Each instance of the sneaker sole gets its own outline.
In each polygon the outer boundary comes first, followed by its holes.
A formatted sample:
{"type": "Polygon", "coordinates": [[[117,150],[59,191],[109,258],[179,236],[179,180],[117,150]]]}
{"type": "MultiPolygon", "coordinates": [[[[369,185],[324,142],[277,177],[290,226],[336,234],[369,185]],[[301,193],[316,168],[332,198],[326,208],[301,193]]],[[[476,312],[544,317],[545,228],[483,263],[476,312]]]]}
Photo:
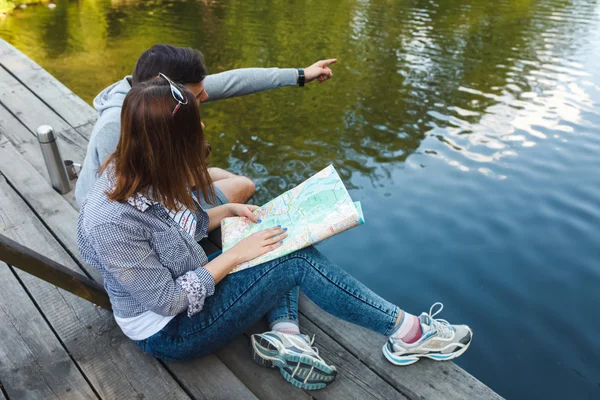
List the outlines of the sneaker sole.
{"type": "Polygon", "coordinates": [[[407,356],[395,356],[388,350],[387,343],[383,346],[382,350],[384,355],[388,361],[395,365],[402,366],[407,366],[416,363],[421,358],[428,358],[437,361],[447,361],[452,360],[460,356],[467,350],[471,343],[473,338],[473,334],[471,331],[471,339],[464,347],[457,351],[452,353],[442,354],[419,354],[407,356]]]}
{"type": "Polygon", "coordinates": [[[252,356],[254,361],[260,365],[269,368],[279,368],[281,374],[283,378],[297,388],[308,390],[316,390],[323,389],[336,378],[337,371],[329,366],[312,357],[304,355],[288,354],[281,354],[276,346],[259,335],[252,335],[251,339],[252,345],[252,356]]]}

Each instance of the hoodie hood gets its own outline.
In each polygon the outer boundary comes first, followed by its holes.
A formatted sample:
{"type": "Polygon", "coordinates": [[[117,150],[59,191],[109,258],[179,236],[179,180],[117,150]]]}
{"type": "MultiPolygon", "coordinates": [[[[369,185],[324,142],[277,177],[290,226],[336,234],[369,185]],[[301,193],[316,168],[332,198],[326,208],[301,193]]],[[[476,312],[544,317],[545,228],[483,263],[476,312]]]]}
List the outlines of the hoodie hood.
{"type": "Polygon", "coordinates": [[[131,88],[130,81],[131,76],[128,76],[123,79],[102,90],[96,97],[93,102],[94,107],[98,112],[100,117],[107,109],[116,107],[121,108],[123,104],[126,95],[131,88]]]}

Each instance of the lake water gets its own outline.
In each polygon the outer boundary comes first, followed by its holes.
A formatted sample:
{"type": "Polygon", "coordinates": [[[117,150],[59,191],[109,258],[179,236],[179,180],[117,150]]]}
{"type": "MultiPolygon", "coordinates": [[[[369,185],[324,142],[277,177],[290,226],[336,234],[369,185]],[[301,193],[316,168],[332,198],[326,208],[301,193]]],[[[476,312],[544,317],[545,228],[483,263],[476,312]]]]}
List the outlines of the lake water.
{"type": "Polygon", "coordinates": [[[600,398],[600,92],[600,6],[595,0],[468,0],[428,1],[344,0],[329,2],[309,0],[99,1],[60,1],[55,9],[30,7],[0,21],[0,35],[30,56],[88,102],[104,87],[130,73],[139,54],[154,43],[165,42],[202,49],[211,72],[243,67],[304,67],[321,58],[338,57],[333,79],[322,85],[311,84],[304,88],[290,88],[201,106],[207,134],[214,148],[212,163],[249,176],[258,183],[257,203],[262,203],[333,162],[356,200],[362,201],[367,224],[322,243],[321,250],[383,296],[413,313],[426,312],[435,300],[446,304],[441,316],[453,322],[469,323],[476,333],[472,347],[457,363],[502,395],[511,398],[600,398]]]}

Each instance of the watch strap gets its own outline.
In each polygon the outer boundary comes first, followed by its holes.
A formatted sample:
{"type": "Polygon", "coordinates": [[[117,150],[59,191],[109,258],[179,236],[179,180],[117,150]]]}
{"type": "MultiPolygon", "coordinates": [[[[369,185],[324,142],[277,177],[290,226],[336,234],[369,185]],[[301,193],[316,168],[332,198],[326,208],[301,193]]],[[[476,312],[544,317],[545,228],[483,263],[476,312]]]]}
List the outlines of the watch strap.
{"type": "Polygon", "coordinates": [[[301,87],[303,87],[305,83],[305,78],[304,69],[302,68],[298,68],[298,85],[301,87]]]}

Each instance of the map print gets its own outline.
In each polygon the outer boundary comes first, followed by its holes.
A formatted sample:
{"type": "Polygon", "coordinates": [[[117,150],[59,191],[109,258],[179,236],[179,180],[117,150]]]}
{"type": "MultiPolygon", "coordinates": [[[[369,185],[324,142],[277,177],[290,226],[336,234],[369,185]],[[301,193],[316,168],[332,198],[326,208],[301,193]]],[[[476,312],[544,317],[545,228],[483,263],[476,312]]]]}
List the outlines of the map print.
{"type": "Polygon", "coordinates": [[[237,272],[280,257],[291,253],[363,223],[364,219],[360,202],[353,203],[343,183],[334,167],[330,165],[301,184],[277,197],[253,212],[263,221],[259,224],[253,223],[244,218],[236,217],[223,219],[221,226],[222,230],[223,252],[228,250],[241,240],[255,232],[279,225],[288,228],[288,236],[281,247],[254,259],[237,266],[232,272],[237,272]]]}

